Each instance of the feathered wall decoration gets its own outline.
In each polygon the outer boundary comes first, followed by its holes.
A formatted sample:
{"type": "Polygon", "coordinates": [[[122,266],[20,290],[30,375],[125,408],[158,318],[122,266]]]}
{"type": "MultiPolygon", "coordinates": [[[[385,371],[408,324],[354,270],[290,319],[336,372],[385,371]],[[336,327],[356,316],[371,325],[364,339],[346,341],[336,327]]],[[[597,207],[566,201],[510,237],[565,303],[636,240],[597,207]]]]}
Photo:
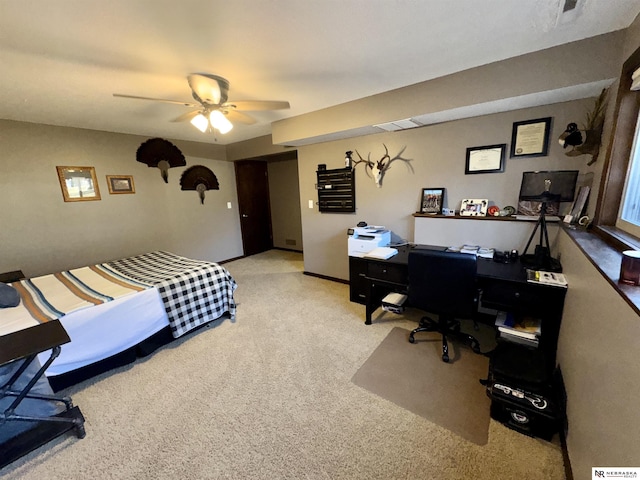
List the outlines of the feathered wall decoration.
{"type": "Polygon", "coordinates": [[[569,123],[566,130],[559,136],[559,141],[563,148],[573,147],[564,154],[571,157],[587,154],[593,156],[587,165],[595,163],[598,157],[601,144],[601,138],[603,130],[606,110],[606,101],[607,89],[603,89],[601,93],[595,102],[592,110],[587,113],[586,117],[586,121],[581,130],[578,129],[577,124],[573,123],[569,123]]]}
{"type": "Polygon", "coordinates": [[[219,190],[219,183],[214,173],[207,167],[200,165],[195,165],[185,170],[182,175],[180,180],[181,190],[196,190],[199,194],[201,204],[204,204],[205,192],[207,190],[219,190]]]}
{"type": "Polygon", "coordinates": [[[186,161],[181,151],[173,143],[161,138],[152,138],[142,143],[136,153],[136,158],[138,162],[144,163],[151,167],[158,167],[161,171],[161,175],[165,182],[168,183],[168,169],[173,167],[186,166],[186,161]]]}

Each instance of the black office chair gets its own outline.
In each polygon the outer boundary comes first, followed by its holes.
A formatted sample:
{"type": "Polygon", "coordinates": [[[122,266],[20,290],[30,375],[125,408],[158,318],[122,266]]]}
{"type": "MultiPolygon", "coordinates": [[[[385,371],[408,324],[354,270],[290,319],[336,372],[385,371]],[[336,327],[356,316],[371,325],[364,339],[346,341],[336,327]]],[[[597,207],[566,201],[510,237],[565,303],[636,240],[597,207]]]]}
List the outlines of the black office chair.
{"type": "Polygon", "coordinates": [[[472,348],[475,353],[480,353],[480,344],[476,338],[460,331],[460,324],[457,318],[473,318],[477,310],[478,292],[476,281],[476,256],[471,254],[424,249],[411,250],[408,259],[409,285],[408,301],[410,306],[438,315],[437,321],[425,316],[420,321],[419,326],[410,333],[409,342],[415,343],[414,335],[419,332],[436,331],[442,334],[442,361],[449,362],[447,337],[458,340],[472,348]]]}

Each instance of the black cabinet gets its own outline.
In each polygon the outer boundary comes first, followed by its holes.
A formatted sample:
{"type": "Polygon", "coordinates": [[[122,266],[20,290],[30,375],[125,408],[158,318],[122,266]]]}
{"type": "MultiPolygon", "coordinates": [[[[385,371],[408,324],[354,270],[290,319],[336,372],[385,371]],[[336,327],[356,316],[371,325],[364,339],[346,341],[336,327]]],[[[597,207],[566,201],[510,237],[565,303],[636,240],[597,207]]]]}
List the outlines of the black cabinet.
{"type": "Polygon", "coordinates": [[[318,206],[320,212],[331,212],[335,213],[350,212],[355,212],[356,207],[355,200],[355,171],[350,168],[341,168],[343,169],[323,170],[318,170],[317,174],[318,206]]]}
{"type": "Polygon", "coordinates": [[[353,302],[365,305],[367,300],[368,282],[366,278],[368,269],[368,262],[362,258],[354,257],[349,257],[349,273],[350,295],[350,301],[353,302]]]}

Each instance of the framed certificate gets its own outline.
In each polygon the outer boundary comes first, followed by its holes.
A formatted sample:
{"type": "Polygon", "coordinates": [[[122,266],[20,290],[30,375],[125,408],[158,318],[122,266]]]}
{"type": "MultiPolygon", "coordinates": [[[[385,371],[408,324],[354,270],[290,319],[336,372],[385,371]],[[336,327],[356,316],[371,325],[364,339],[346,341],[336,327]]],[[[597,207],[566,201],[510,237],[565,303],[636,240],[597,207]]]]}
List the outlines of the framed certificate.
{"type": "Polygon", "coordinates": [[[504,172],[504,160],[506,148],[506,144],[493,145],[467,148],[466,155],[466,161],[465,174],[492,173],[504,172]]]}
{"type": "Polygon", "coordinates": [[[510,157],[527,157],[546,156],[548,152],[548,148],[551,124],[551,116],[550,117],[518,122],[513,123],[510,157]]]}

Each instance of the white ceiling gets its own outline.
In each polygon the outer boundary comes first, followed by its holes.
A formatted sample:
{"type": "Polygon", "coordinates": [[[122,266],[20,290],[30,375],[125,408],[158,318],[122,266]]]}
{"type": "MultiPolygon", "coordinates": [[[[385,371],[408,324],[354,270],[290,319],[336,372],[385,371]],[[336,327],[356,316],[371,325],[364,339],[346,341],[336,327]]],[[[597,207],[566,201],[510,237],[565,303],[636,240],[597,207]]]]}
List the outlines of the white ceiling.
{"type": "Polygon", "coordinates": [[[222,145],[268,134],[273,121],[317,110],[499,60],[628,27],[640,11],[639,0],[578,0],[577,8],[568,14],[561,14],[565,0],[110,0],[0,0],[0,119],[6,119],[212,143],[216,141],[212,134],[203,134],[188,123],[170,122],[189,109],[180,105],[112,97],[116,93],[193,102],[186,76],[198,72],[213,73],[227,78],[231,82],[229,100],[288,100],[292,109],[278,112],[249,112],[260,121],[249,127],[238,123],[230,133],[216,139],[222,145]]]}

